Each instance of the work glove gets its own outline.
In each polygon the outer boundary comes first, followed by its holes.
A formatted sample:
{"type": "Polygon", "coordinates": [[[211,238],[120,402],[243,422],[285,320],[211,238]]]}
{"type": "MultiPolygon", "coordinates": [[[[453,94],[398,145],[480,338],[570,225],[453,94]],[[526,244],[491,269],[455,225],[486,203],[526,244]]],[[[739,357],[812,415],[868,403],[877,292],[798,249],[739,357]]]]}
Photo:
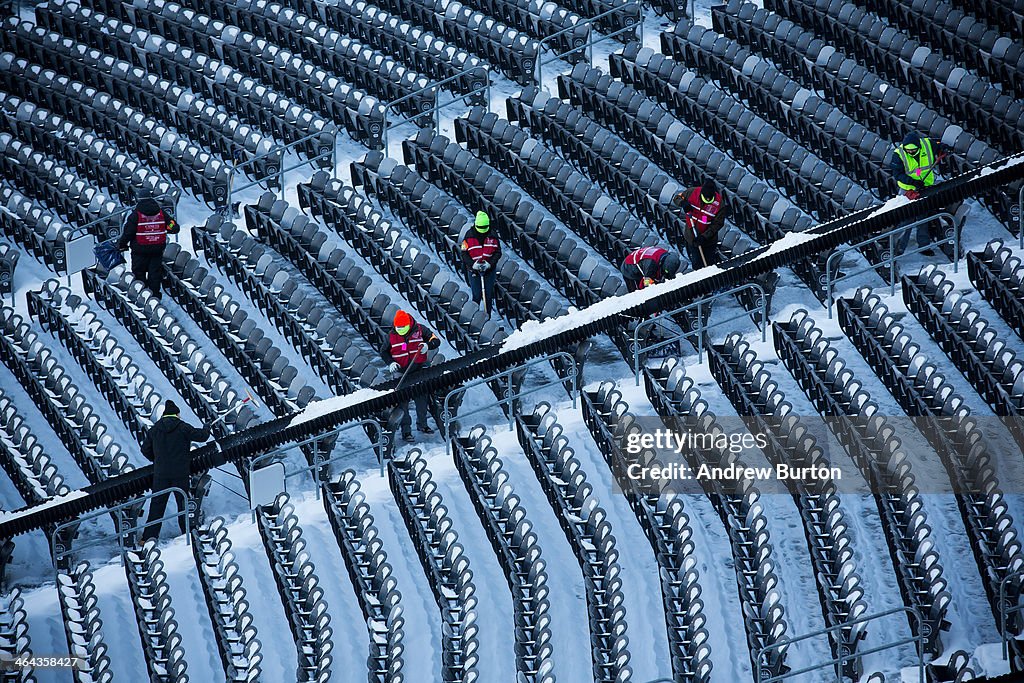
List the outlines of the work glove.
{"type": "Polygon", "coordinates": [[[909,200],[915,200],[919,198],[920,194],[919,190],[910,190],[905,193],[909,200]]]}
{"type": "Polygon", "coordinates": [[[653,278],[646,277],[642,279],[640,288],[645,288],[657,284],[653,278]]]}
{"type": "Polygon", "coordinates": [[[474,271],[479,273],[485,271],[487,264],[483,261],[474,261],[472,268],[474,271]]]}
{"type": "Polygon", "coordinates": [[[392,362],[389,366],[389,371],[393,374],[395,374],[399,372],[400,368],[399,364],[396,362],[392,362]]]}
{"type": "Polygon", "coordinates": [[[428,349],[437,349],[440,345],[440,339],[436,336],[432,336],[426,343],[428,349]]]}

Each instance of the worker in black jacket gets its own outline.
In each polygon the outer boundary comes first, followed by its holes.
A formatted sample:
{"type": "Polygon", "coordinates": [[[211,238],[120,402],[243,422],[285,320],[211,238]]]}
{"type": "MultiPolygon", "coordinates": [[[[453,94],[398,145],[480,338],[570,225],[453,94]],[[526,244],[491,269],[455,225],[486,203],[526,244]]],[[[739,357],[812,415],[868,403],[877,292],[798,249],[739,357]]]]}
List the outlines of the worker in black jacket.
{"type": "Polygon", "coordinates": [[[118,244],[119,250],[123,251],[131,248],[132,262],[131,270],[134,277],[143,282],[157,299],[161,299],[161,288],[164,271],[163,256],[169,234],[178,234],[179,228],[170,212],[163,210],[153,198],[145,197],[139,201],[136,207],[127,217],[118,244]]]}
{"type": "MultiPolygon", "coordinates": [[[[142,454],[154,464],[152,490],[158,492],[170,488],[179,488],[188,493],[189,489],[191,443],[204,442],[210,437],[210,427],[205,425],[202,429],[193,427],[180,419],[178,406],[169,399],[165,404],[163,415],[151,428],[147,434],[142,447],[142,454]]],[[[146,526],[143,533],[143,542],[159,535],[162,522],[156,521],[163,518],[170,493],[163,493],[152,498],[146,526]]],[[[186,531],[184,514],[177,518],[182,534],[186,531]]],[[[178,512],[187,512],[183,507],[186,501],[178,501],[178,512]]]]}

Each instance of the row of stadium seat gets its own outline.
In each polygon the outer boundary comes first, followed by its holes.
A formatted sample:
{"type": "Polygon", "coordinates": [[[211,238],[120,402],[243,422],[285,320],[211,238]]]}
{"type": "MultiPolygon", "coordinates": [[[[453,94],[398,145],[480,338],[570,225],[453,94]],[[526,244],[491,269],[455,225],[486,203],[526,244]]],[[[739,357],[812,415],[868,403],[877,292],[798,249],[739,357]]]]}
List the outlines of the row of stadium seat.
{"type": "MultiPolygon", "coordinates": [[[[116,58],[88,45],[41,26],[35,27],[26,22],[19,22],[3,32],[6,47],[53,69],[68,70],[71,76],[108,93],[183,131],[224,158],[247,162],[242,168],[249,177],[271,179],[276,182],[282,154],[273,141],[232,115],[218,109],[215,105],[177,85],[127,61],[116,58]]],[[[56,22],[70,22],[62,16],[41,12],[41,16],[52,16],[56,22]]]]}
{"type": "Polygon", "coordinates": [[[155,3],[134,9],[136,25],[161,34],[171,33],[167,26],[177,26],[176,33],[188,47],[217,56],[227,64],[258,79],[283,94],[312,109],[349,132],[355,140],[374,148],[381,147],[386,115],[384,103],[334,76],[323,69],[308,63],[301,57],[249,33],[232,30],[220,21],[199,22],[194,12],[174,3],[155,3]]]}
{"type": "MultiPolygon", "coordinates": [[[[86,38],[120,59],[129,61],[163,78],[191,88],[194,93],[203,93],[211,99],[205,101],[204,111],[215,104],[237,115],[239,119],[287,143],[310,137],[296,148],[308,157],[328,154],[333,148],[335,131],[333,124],[317,114],[295,103],[231,67],[202,53],[111,17],[107,17],[69,2],[59,6],[59,14],[53,15],[40,11],[40,19],[77,38],[86,38]]],[[[236,129],[236,138],[241,133],[236,129]]]]}
{"type": "Polygon", "coordinates": [[[188,683],[187,665],[178,623],[174,616],[166,573],[156,541],[152,539],[139,549],[125,549],[123,553],[124,568],[148,670],[149,677],[175,683],[188,683]]]}
{"type": "MultiPolygon", "coordinates": [[[[276,202],[269,209],[263,206],[252,212],[253,223],[262,239],[299,269],[312,284],[339,309],[365,340],[374,348],[381,348],[387,341],[392,319],[399,306],[391,301],[387,295],[371,284],[372,280],[345,251],[330,242],[336,236],[314,223],[302,223],[296,235],[283,225],[284,213],[276,202]],[[305,234],[308,227],[314,228],[311,235],[305,234]]],[[[288,225],[293,225],[296,217],[292,212],[288,225]]],[[[345,206],[345,196],[338,199],[345,206]]],[[[318,185],[316,176],[313,185],[318,185]]],[[[300,199],[303,193],[300,184],[300,199]]]]}
{"type": "Polygon", "coordinates": [[[912,87],[916,93],[929,100],[955,119],[975,127],[996,146],[1006,152],[1011,152],[1024,146],[1024,104],[981,78],[903,34],[895,27],[852,3],[835,0],[768,0],[764,6],[812,29],[865,60],[870,67],[912,87]]]}
{"type": "Polygon", "coordinates": [[[275,415],[289,414],[315,398],[315,390],[306,384],[303,373],[293,366],[262,330],[257,319],[248,315],[242,306],[193,255],[172,243],[165,251],[164,257],[167,270],[165,289],[211,339],[275,415]]]}
{"type": "Polygon", "coordinates": [[[31,503],[39,503],[46,499],[65,494],[70,490],[49,454],[47,454],[30,426],[19,412],[11,397],[0,388],[0,464],[25,501],[31,503]]]}
{"type": "Polygon", "coordinates": [[[878,506],[880,522],[904,604],[915,606],[923,620],[908,617],[909,626],[916,635],[925,636],[925,647],[932,652],[941,651],[941,632],[949,628],[946,616],[952,599],[926,514],[928,507],[917,485],[912,461],[890,423],[879,412],[879,408],[806,310],[800,309],[787,321],[777,321],[773,327],[774,344],[778,355],[821,415],[838,417],[825,422],[850,456],[868,484],[878,506]]]}
{"type": "Polygon", "coordinates": [[[431,31],[454,44],[480,55],[490,64],[521,85],[532,83],[541,47],[536,38],[456,0],[378,0],[382,8],[407,19],[415,25],[431,31]]]}
{"type": "MultiPolygon", "coordinates": [[[[668,235],[679,246],[686,226],[680,215],[669,208],[671,199],[685,188],[681,184],[620,140],[615,134],[599,125],[571,105],[534,88],[526,88],[520,95],[507,99],[508,119],[560,151],[564,159],[570,159],[595,183],[607,190],[611,196],[622,202],[622,206],[608,200],[601,201],[603,212],[594,205],[595,216],[585,210],[567,221],[568,225],[595,223],[593,227],[582,232],[598,242],[623,243],[608,256],[613,263],[618,262],[637,245],[649,245],[657,241],[659,234],[668,235]],[[646,228],[622,207],[627,205],[637,217],[660,227],[658,232],[646,228]]],[[[567,181],[560,181],[557,171],[565,162],[555,155],[545,174],[557,178],[553,183],[569,188],[580,173],[574,170],[567,181]]],[[[539,162],[528,167],[534,173],[547,161],[544,155],[539,162]]],[[[584,206],[590,208],[590,202],[584,200],[584,206]]]]}
{"type": "MultiPolygon", "coordinates": [[[[279,4],[252,0],[208,0],[201,3],[193,3],[193,8],[209,12],[213,17],[300,54],[309,62],[323,67],[338,77],[376,96],[386,103],[401,100],[396,109],[412,117],[426,111],[437,105],[437,88],[428,90],[431,80],[390,57],[334,30],[318,21],[279,4]]],[[[416,120],[421,125],[430,121],[430,116],[416,120]]]]}
{"type": "Polygon", "coordinates": [[[814,152],[802,146],[731,95],[729,91],[699,76],[695,71],[685,70],[680,73],[679,87],[667,88],[662,98],[671,102],[673,113],[696,126],[706,135],[741,160],[745,160],[771,180],[778,190],[784,192],[820,222],[875,204],[874,198],[857,183],[844,175],[814,152]]]}
{"type": "MultiPolygon", "coordinates": [[[[529,111],[520,100],[508,99],[510,120],[479,110],[472,110],[468,118],[456,120],[456,138],[495,167],[505,169],[507,174],[531,196],[536,198],[566,225],[595,245],[595,250],[613,265],[617,265],[634,249],[655,244],[660,236],[639,220],[572,165],[521,127],[510,125],[509,121],[530,119],[529,111]]],[[[659,178],[648,173],[648,179],[669,183],[657,193],[670,195],[681,187],[663,174],[659,178]]],[[[527,126],[534,135],[541,131],[556,136],[546,121],[527,126]]],[[[547,95],[528,89],[523,92],[527,97],[538,96],[547,101],[547,95]]],[[[635,186],[618,188],[616,194],[644,190],[635,186]]],[[[620,177],[604,177],[604,187],[612,186],[620,177]]],[[[578,159],[578,165],[590,167],[586,160],[567,153],[570,157],[578,159]]],[[[556,137],[566,146],[569,132],[556,137]]],[[[608,135],[601,142],[610,143],[612,138],[608,135]]],[[[639,160],[634,153],[630,160],[639,160]]]]}
{"type": "Polygon", "coordinates": [[[83,678],[87,676],[95,683],[112,683],[114,678],[102,629],[102,622],[92,569],[87,562],[82,562],[73,567],[59,567],[56,576],[56,589],[70,655],[78,658],[76,669],[83,678]]]}
{"type": "MultiPolygon", "coordinates": [[[[760,493],[750,480],[740,480],[729,486],[724,481],[697,478],[728,532],[752,671],[759,665],[771,676],[783,675],[792,668],[785,661],[791,644],[786,642],[788,626],[772,553],[773,549],[760,493]]],[[[677,359],[670,359],[657,366],[643,368],[647,395],[656,411],[663,419],[676,420],[689,432],[712,435],[725,433],[694,383],[686,377],[683,363],[677,359]]],[[[697,473],[701,465],[722,468],[739,461],[727,449],[713,448],[705,451],[684,450],[683,455],[692,471],[697,473]]]]}
{"type": "MultiPolygon", "coordinates": [[[[997,160],[1003,155],[985,142],[877,75],[789,20],[746,3],[736,3],[724,11],[715,9],[713,19],[717,30],[775,59],[792,79],[808,88],[821,90],[863,124],[890,131],[897,141],[913,131],[948,144],[953,152],[948,161],[956,172],[963,173],[979,165],[997,160]]],[[[1011,226],[1011,199],[1003,190],[982,195],[982,199],[1005,224],[1011,226]]],[[[879,154],[870,157],[875,162],[876,176],[883,184],[877,187],[883,195],[894,191],[894,186],[886,174],[885,155],[890,151],[882,145],[872,142],[879,154]]],[[[789,87],[789,78],[778,78],[771,69],[760,82],[772,84],[771,93],[779,93],[779,86],[789,87]]],[[[740,52],[730,61],[734,66],[746,60],[746,54],[740,52]]],[[[847,141],[855,142],[854,128],[848,128],[847,141]]],[[[783,105],[788,106],[791,101],[784,98],[783,105]]],[[[871,133],[871,141],[879,137],[871,133]]]]}
{"type": "Polygon", "coordinates": [[[227,164],[153,118],[115,98],[73,79],[8,52],[0,54],[0,78],[6,91],[45,106],[84,127],[90,127],[116,142],[120,147],[138,150],[152,161],[171,178],[189,187],[212,207],[223,204],[228,194],[231,171],[227,164]]]}
{"type": "MultiPolygon", "coordinates": [[[[424,179],[414,170],[387,159],[379,152],[372,152],[362,161],[353,163],[351,176],[356,187],[362,186],[367,194],[375,197],[413,230],[441,256],[457,274],[463,274],[465,270],[461,240],[471,227],[472,219],[462,206],[452,197],[424,179]]],[[[507,317],[518,325],[528,320],[542,320],[566,313],[567,307],[545,287],[545,283],[534,279],[507,254],[503,254],[494,268],[495,276],[494,305],[507,317]]]]}
{"type": "Polygon", "coordinates": [[[515,651],[516,667],[520,678],[538,683],[555,683],[551,660],[554,651],[551,641],[548,577],[534,528],[511,484],[496,449],[482,426],[476,426],[466,436],[453,439],[453,454],[457,470],[472,500],[478,516],[493,547],[506,578],[513,598],[515,651]]]}
{"type": "Polygon", "coordinates": [[[104,225],[96,222],[98,218],[108,217],[122,210],[122,206],[62,163],[59,159],[38,151],[7,133],[0,133],[0,169],[4,177],[13,181],[32,198],[46,203],[65,220],[83,225],[92,224],[92,232],[99,240],[120,236],[121,226],[114,222],[104,225]]]}
{"type": "MultiPolygon", "coordinates": [[[[999,331],[990,324],[944,272],[929,264],[921,269],[917,275],[904,275],[902,279],[903,298],[907,307],[950,358],[954,364],[999,416],[1015,416],[1024,413],[1024,363],[1000,336],[999,331]]],[[[1024,435],[1009,421],[1008,425],[1024,449],[1024,435]]]]}
{"type": "MultiPolygon", "coordinates": [[[[277,328],[282,335],[333,391],[342,394],[376,383],[380,378],[380,362],[376,352],[369,354],[353,341],[350,329],[336,320],[333,307],[324,305],[295,277],[275,262],[273,250],[255,241],[249,233],[215,217],[208,220],[199,238],[207,260],[223,271],[277,328]],[[215,238],[209,233],[220,223],[219,235],[215,238]]],[[[270,228],[255,230],[256,220],[246,220],[252,234],[266,234],[270,228]]]]}
{"type": "Polygon", "coordinates": [[[255,419],[256,413],[250,405],[240,404],[244,399],[230,384],[195,340],[183,328],[180,320],[155,298],[142,282],[133,278],[129,270],[123,266],[111,270],[104,278],[91,269],[82,272],[85,291],[120,322],[168,379],[188,405],[205,423],[220,420],[213,431],[222,433],[243,429],[255,419]]]}
{"type": "Polygon", "coordinates": [[[895,0],[866,0],[865,7],[888,17],[923,40],[941,48],[946,55],[963,60],[965,64],[978,69],[979,73],[1013,91],[1017,97],[1024,97],[1024,43],[1020,42],[1024,31],[1013,32],[1002,18],[991,27],[948,2],[919,0],[912,2],[899,2],[895,0]]]}
{"type": "Polygon", "coordinates": [[[323,499],[325,508],[358,599],[369,633],[368,679],[372,683],[401,683],[403,679],[404,621],[401,604],[402,597],[371,513],[354,472],[348,469],[323,487],[323,499]]]}
{"type": "Polygon", "coordinates": [[[223,518],[217,517],[209,525],[192,528],[192,548],[198,571],[199,581],[210,616],[227,683],[253,683],[260,679],[262,658],[261,646],[250,610],[238,564],[234,559],[226,525],[223,518]]]}
{"type": "Polygon", "coordinates": [[[993,25],[1002,26],[1006,23],[1011,29],[1015,28],[1015,34],[1011,30],[1012,35],[1024,35],[1024,0],[957,0],[957,5],[993,25]]]}
{"type": "MultiPolygon", "coordinates": [[[[62,273],[66,271],[66,244],[72,235],[72,226],[65,222],[48,207],[31,199],[5,180],[0,181],[0,233],[14,241],[54,273],[62,273]]],[[[11,272],[11,286],[13,286],[13,272],[11,272]]]]}
{"type": "Polygon", "coordinates": [[[478,681],[479,654],[476,589],[470,563],[445,505],[420,450],[412,449],[402,457],[389,460],[387,465],[389,485],[429,584],[441,616],[441,681],[478,681]]]}
{"type": "Polygon", "coordinates": [[[517,437],[546,495],[582,570],[587,603],[594,681],[602,683],[611,683],[629,679],[632,675],[626,617],[618,550],[612,528],[581,463],[576,457],[568,439],[549,404],[540,402],[531,413],[516,415],[517,437]]]}
{"type": "Polygon", "coordinates": [[[297,654],[296,680],[314,683],[325,683],[330,679],[333,661],[333,633],[328,606],[324,599],[324,591],[315,572],[294,508],[286,493],[278,496],[272,504],[256,507],[256,516],[266,552],[275,580],[276,587],[289,623],[297,654]]]}
{"type": "Polygon", "coordinates": [[[134,468],[100,417],[40,337],[13,309],[6,307],[0,310],[0,326],[4,334],[0,337],[0,359],[12,372],[47,420],[89,481],[95,483],[130,471],[134,468]]]}
{"type": "Polygon", "coordinates": [[[495,18],[508,22],[512,26],[542,40],[547,39],[546,47],[560,54],[566,53],[564,59],[574,63],[586,59],[586,50],[582,48],[591,38],[592,29],[590,25],[584,22],[584,18],[572,11],[545,0],[471,0],[471,5],[495,18]]]}
{"type": "Polygon", "coordinates": [[[177,204],[181,191],[161,175],[152,171],[132,155],[125,152],[92,131],[76,125],[62,116],[18,97],[4,94],[2,106],[4,115],[0,116],[0,127],[30,144],[35,148],[64,161],[107,189],[123,204],[131,204],[140,194],[148,192],[150,196],[160,197],[172,206],[177,204]]]}
{"type": "Polygon", "coordinates": [[[634,502],[631,506],[653,549],[659,572],[671,663],[674,679],[696,683],[709,682],[712,669],[710,636],[705,626],[706,621],[696,550],[682,496],[671,496],[667,481],[639,481],[630,475],[629,468],[636,464],[642,468],[663,467],[653,451],[647,450],[634,455],[625,453],[622,447],[638,428],[636,418],[613,385],[604,382],[596,391],[585,390],[580,394],[584,420],[617,482],[634,502]]]}
{"type": "Polygon", "coordinates": [[[1004,604],[999,595],[1008,596],[1009,604],[1016,604],[1016,595],[1022,589],[1018,582],[1010,581],[1003,585],[1003,579],[1024,568],[1024,555],[994,469],[1000,455],[984,437],[965,400],[926,357],[878,296],[864,287],[851,298],[838,300],[839,321],[844,330],[909,416],[943,418],[941,429],[924,429],[924,433],[942,461],[954,491],[962,503],[959,507],[993,613],[998,623],[1004,604]]]}
{"type": "MultiPolygon", "coordinates": [[[[827,476],[813,479],[788,479],[784,481],[800,513],[826,628],[833,629],[828,634],[833,657],[838,659],[844,653],[855,653],[867,635],[866,622],[856,622],[868,612],[864,590],[835,479],[827,476]]],[[[711,372],[740,416],[750,417],[750,427],[766,437],[767,445],[762,449],[770,464],[817,468],[824,472],[830,471],[831,462],[807,425],[793,414],[793,408],[764,365],[740,334],[729,334],[722,344],[714,344],[708,348],[711,372]]],[[[863,673],[863,659],[856,658],[842,663],[841,674],[858,680],[863,673]]]]}
{"type": "Polygon", "coordinates": [[[348,0],[332,3],[325,3],[318,0],[289,0],[291,6],[302,9],[308,16],[319,16],[322,22],[329,22],[344,33],[356,37],[379,50],[395,56],[412,68],[439,81],[451,78],[445,87],[460,93],[468,93],[479,90],[470,96],[470,104],[484,105],[485,92],[481,90],[489,81],[488,64],[469,52],[398,16],[363,0],[348,0]]]}
{"type": "Polygon", "coordinates": [[[679,89],[687,83],[684,77],[689,67],[716,77],[733,91],[742,93],[746,103],[774,122],[776,126],[804,144],[823,153],[827,152],[838,168],[877,191],[887,187],[889,177],[879,169],[885,162],[890,145],[868,129],[846,116],[835,107],[780,73],[767,61],[758,61],[722,35],[712,45],[730,42],[728,50],[704,50],[701,43],[688,39],[718,35],[700,26],[695,26],[684,36],[663,34],[664,48],[671,57],[634,44],[628,45],[622,55],[611,55],[611,73],[654,98],[671,103],[664,88],[679,89]],[[744,62],[757,67],[746,70],[732,68],[744,62]],[[787,104],[787,108],[771,109],[777,99],[787,104]],[[744,59],[738,63],[733,55],[744,59]]]}
{"type": "Polygon", "coordinates": [[[1003,320],[1024,340],[1024,265],[1020,257],[1014,255],[1012,250],[1004,246],[1002,241],[997,240],[987,244],[982,252],[968,252],[967,261],[969,277],[978,291],[999,313],[1003,320]]]}
{"type": "Polygon", "coordinates": [[[40,327],[55,337],[83,369],[135,438],[141,444],[149,428],[156,422],[163,398],[129,354],[85,300],[55,280],[47,280],[38,291],[28,291],[28,313],[39,322],[40,327]]]}

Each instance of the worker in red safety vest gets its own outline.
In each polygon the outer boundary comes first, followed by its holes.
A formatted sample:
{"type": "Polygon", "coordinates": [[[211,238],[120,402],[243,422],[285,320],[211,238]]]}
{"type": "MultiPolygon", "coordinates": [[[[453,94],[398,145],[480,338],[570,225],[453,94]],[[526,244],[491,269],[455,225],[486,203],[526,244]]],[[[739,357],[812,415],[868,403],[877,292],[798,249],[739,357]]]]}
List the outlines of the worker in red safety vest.
{"type": "Polygon", "coordinates": [[[719,262],[718,252],[719,232],[724,224],[726,213],[722,195],[712,180],[708,179],[702,185],[684,190],[673,197],[672,203],[681,208],[685,224],[684,240],[692,268],[696,270],[719,262]]]}
{"type": "Polygon", "coordinates": [[[682,262],[677,255],[661,247],[652,246],[636,249],[627,255],[620,269],[622,275],[630,292],[655,284],[662,282],[678,273],[682,262]]]}
{"type": "MultiPolygon", "coordinates": [[[[427,366],[429,361],[426,351],[440,347],[440,340],[433,332],[413,320],[412,315],[400,309],[395,315],[387,346],[383,350],[383,358],[390,363],[389,368],[393,375],[403,377],[408,373],[417,371],[427,366]]],[[[427,424],[428,402],[426,394],[418,393],[414,398],[417,416],[417,428],[420,432],[429,434],[434,432],[427,424]]],[[[411,417],[407,403],[402,407],[403,413],[401,422],[402,436],[405,441],[410,442],[414,440],[411,429],[411,417]]]]}
{"type": "Polygon", "coordinates": [[[461,244],[462,257],[467,273],[467,279],[471,289],[473,301],[484,308],[489,315],[492,308],[497,265],[502,253],[500,242],[490,229],[489,215],[483,211],[477,211],[474,221],[474,225],[461,244]]]}
{"type": "Polygon", "coordinates": [[[152,197],[146,197],[141,199],[126,220],[117,247],[122,251],[131,248],[132,263],[131,270],[134,277],[142,281],[157,299],[161,299],[161,288],[164,272],[163,254],[167,243],[168,234],[177,234],[180,229],[169,212],[162,209],[152,197]]]}

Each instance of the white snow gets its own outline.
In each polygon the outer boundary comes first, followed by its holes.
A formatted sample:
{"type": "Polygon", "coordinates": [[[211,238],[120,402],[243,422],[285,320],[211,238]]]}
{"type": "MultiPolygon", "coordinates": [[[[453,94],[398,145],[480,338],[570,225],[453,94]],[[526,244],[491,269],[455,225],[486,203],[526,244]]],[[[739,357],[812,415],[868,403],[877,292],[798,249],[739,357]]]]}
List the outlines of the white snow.
{"type": "Polygon", "coordinates": [[[86,493],[83,489],[71,491],[64,495],[56,496],[30,508],[19,511],[9,512],[0,512],[0,522],[11,522],[21,518],[29,514],[34,514],[73,500],[84,497],[86,493]]]}
{"type": "Polygon", "coordinates": [[[315,419],[331,413],[385,394],[383,391],[371,388],[363,388],[354,392],[340,396],[332,397],[310,403],[301,411],[294,415],[288,426],[295,427],[315,419]]]}
{"type": "Polygon", "coordinates": [[[905,195],[899,194],[886,201],[882,206],[877,208],[868,215],[867,218],[871,218],[875,216],[895,209],[911,202],[912,200],[905,195]]]}

